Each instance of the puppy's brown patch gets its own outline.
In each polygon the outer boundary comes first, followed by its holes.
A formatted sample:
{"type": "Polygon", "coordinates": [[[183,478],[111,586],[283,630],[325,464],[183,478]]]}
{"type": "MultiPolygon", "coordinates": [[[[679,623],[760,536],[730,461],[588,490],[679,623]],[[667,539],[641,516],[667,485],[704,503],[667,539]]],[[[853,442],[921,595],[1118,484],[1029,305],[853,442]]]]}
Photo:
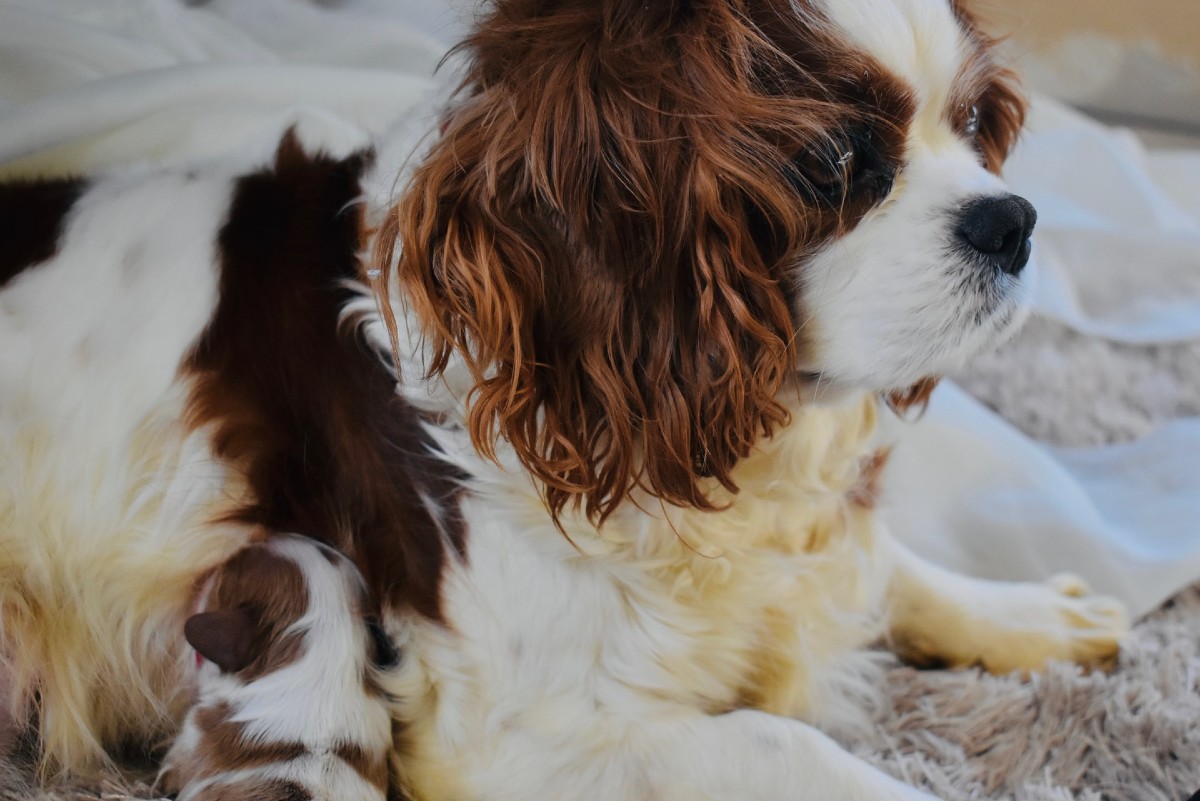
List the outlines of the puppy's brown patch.
{"type": "Polygon", "coordinates": [[[246,737],[244,724],[232,721],[232,711],[226,702],[216,706],[199,710],[195,719],[202,736],[202,746],[197,756],[204,761],[210,774],[249,769],[294,760],[309,753],[303,743],[293,742],[263,743],[246,737]]]}
{"type": "MultiPolygon", "coordinates": [[[[184,759],[172,765],[160,778],[160,784],[167,793],[178,793],[185,785],[207,778],[234,771],[253,769],[291,761],[309,754],[308,749],[302,743],[292,742],[266,743],[248,738],[245,732],[245,724],[233,721],[233,711],[228,701],[196,710],[194,721],[199,733],[198,745],[184,759]]],[[[259,796],[236,796],[239,800],[259,796]]]]}
{"type": "Polygon", "coordinates": [[[303,573],[297,565],[259,546],[253,546],[232,557],[218,572],[204,611],[190,619],[185,631],[191,644],[205,657],[217,663],[226,672],[236,673],[243,681],[250,682],[293,663],[302,653],[304,633],[288,630],[308,611],[309,595],[303,573]]]}
{"type": "Polygon", "coordinates": [[[366,781],[382,790],[386,790],[388,786],[388,767],[386,753],[370,753],[359,744],[343,743],[334,748],[333,752],[336,757],[347,764],[361,777],[366,781]]]}
{"type": "Polygon", "coordinates": [[[312,801],[313,796],[310,791],[295,783],[280,779],[260,780],[249,779],[236,782],[218,784],[206,790],[201,797],[201,801],[312,801]]]}

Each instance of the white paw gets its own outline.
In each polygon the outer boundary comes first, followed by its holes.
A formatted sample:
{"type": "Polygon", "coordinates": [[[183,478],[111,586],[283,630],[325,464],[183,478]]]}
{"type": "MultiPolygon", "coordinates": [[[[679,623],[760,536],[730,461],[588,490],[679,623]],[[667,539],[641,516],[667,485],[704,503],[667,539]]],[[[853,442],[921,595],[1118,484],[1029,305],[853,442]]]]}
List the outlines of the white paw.
{"type": "Polygon", "coordinates": [[[1110,597],[1089,595],[1089,588],[1083,580],[1071,574],[1058,574],[1042,584],[1002,584],[989,586],[985,603],[972,617],[971,640],[975,643],[978,663],[993,673],[1037,670],[1050,660],[1071,661],[1090,668],[1110,669],[1115,666],[1121,641],[1130,629],[1129,615],[1123,603],[1110,597]]]}

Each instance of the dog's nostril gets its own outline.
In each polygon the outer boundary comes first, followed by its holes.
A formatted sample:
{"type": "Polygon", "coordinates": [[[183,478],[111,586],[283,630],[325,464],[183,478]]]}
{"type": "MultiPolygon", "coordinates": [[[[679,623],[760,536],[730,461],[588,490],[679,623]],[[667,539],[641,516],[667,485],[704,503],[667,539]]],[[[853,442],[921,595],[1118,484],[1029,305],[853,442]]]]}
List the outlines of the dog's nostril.
{"type": "Polygon", "coordinates": [[[1006,273],[1017,276],[1026,265],[1031,251],[1029,239],[1037,219],[1036,210],[1026,199],[1010,194],[998,197],[984,197],[971,200],[961,209],[956,234],[972,250],[990,257],[1006,273]]]}

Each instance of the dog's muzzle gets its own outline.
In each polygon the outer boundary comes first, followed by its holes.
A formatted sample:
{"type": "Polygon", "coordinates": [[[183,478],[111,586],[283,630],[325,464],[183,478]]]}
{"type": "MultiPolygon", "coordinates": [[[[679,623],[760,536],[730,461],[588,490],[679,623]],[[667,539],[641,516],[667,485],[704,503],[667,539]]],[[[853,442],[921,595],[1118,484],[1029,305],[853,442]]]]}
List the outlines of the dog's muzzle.
{"type": "Polygon", "coordinates": [[[982,197],[971,200],[961,209],[955,234],[963,246],[989,263],[996,265],[1001,271],[1014,277],[1020,274],[1028,262],[1031,250],[1030,238],[1037,219],[1036,211],[1029,201],[1013,193],[998,197],[982,197]]]}

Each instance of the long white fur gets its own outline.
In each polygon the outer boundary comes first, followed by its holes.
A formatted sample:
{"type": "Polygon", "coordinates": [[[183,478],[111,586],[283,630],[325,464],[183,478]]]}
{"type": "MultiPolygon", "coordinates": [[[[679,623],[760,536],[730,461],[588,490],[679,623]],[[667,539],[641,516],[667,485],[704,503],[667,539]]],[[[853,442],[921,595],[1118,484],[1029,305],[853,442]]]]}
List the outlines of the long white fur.
{"type": "MultiPolygon", "coordinates": [[[[624,509],[599,532],[579,519],[566,525],[577,550],[549,523],[532,488],[521,493],[506,473],[473,466],[477,478],[466,511],[472,527],[469,561],[451,573],[446,586],[448,629],[411,618],[398,622],[400,646],[424,657],[406,663],[389,690],[404,701],[396,713],[407,723],[402,766],[422,798],[516,799],[560,794],[581,799],[726,797],[742,770],[754,773],[762,793],[744,787],[742,798],[790,798],[799,777],[823,765],[833,745],[810,727],[782,716],[846,725],[845,694],[863,695],[871,664],[851,654],[881,631],[877,597],[886,586],[886,550],[876,547],[877,529],[868,511],[845,504],[874,425],[875,402],[867,400],[832,409],[795,409],[795,424],[740,465],[735,476],[742,490],[727,511],[720,514],[624,509]],[[772,779],[761,740],[809,745],[786,762],[772,779]],[[707,764],[709,776],[676,772],[692,760],[707,764]],[[777,714],[722,714],[747,703],[777,714]],[[735,731],[762,732],[743,742],[735,731]]],[[[825,779],[841,789],[838,798],[918,797],[862,765],[843,777],[833,770],[825,779]]]]}
{"type": "Polygon", "coordinates": [[[8,643],[15,704],[27,711],[37,684],[45,748],[68,766],[103,760],[99,741],[136,722],[142,728],[172,729],[180,711],[178,626],[190,607],[194,578],[239,547],[245,534],[209,524],[214,509],[239,492],[236,479],[212,456],[206,436],[188,433],[182,422],[184,395],[175,378],[182,356],[206,324],[216,302],[215,232],[230,200],[232,175],[217,174],[193,178],[166,171],[101,179],[75,204],[55,258],[20,275],[0,293],[0,548],[0,632],[8,643]]]}
{"type": "MultiPolygon", "coordinates": [[[[810,266],[802,290],[819,346],[814,369],[857,393],[829,407],[796,406],[794,422],[737,469],[741,493],[718,515],[663,508],[648,497],[622,507],[600,531],[583,519],[565,520],[569,543],[552,525],[531,481],[505,450],[499,467],[478,458],[460,428],[434,429],[444,456],[471,477],[462,509],[469,529],[467,557],[449,566],[443,587],[447,626],[389,609],[386,622],[405,658],[386,680],[403,733],[394,765],[419,800],[434,801],[532,799],[844,799],[928,799],[848,755],[812,724],[843,730],[853,723],[849,700],[870,701],[871,663],[854,651],[885,631],[884,598],[911,614],[891,624],[903,628],[923,605],[970,606],[974,586],[969,579],[940,595],[927,586],[940,579],[894,547],[868,511],[845,500],[863,458],[875,448],[873,388],[900,385],[960,363],[1013,320],[1027,286],[1015,281],[999,313],[982,325],[958,306],[944,250],[950,212],[967,194],[1004,191],[945,122],[940,110],[961,60],[961,34],[942,0],[824,0],[823,10],[841,30],[923,91],[907,165],[888,201],[810,266]]],[[[41,688],[45,747],[56,764],[76,769],[103,759],[99,741],[122,730],[171,729],[188,683],[180,637],[197,579],[247,542],[245,529],[202,525],[245,491],[211,454],[203,431],[185,436],[176,367],[214,309],[217,277],[212,245],[231,192],[230,174],[149,174],[100,180],[73,211],[59,255],[0,291],[0,610],[19,705],[41,688]]],[[[278,694],[245,699],[264,735],[299,739],[342,714],[367,716],[373,738],[384,723],[353,703],[340,680],[326,684],[315,651],[283,677],[253,688],[278,694]]],[[[1080,599],[1010,588],[978,621],[1017,620],[1009,637],[972,646],[1003,651],[1032,619],[1055,618],[1055,646],[1078,639],[1080,599]]],[[[458,420],[466,390],[452,364],[445,383],[421,383],[422,352],[415,324],[401,315],[403,394],[458,420]]],[[[1085,632],[1110,644],[1123,630],[1116,617],[1092,615],[1085,632]]],[[[348,307],[345,318],[384,339],[369,300],[348,307]]],[[[381,163],[369,186],[388,186],[396,164],[381,163]]],[[[318,625],[327,650],[351,645],[318,625]]]]}

